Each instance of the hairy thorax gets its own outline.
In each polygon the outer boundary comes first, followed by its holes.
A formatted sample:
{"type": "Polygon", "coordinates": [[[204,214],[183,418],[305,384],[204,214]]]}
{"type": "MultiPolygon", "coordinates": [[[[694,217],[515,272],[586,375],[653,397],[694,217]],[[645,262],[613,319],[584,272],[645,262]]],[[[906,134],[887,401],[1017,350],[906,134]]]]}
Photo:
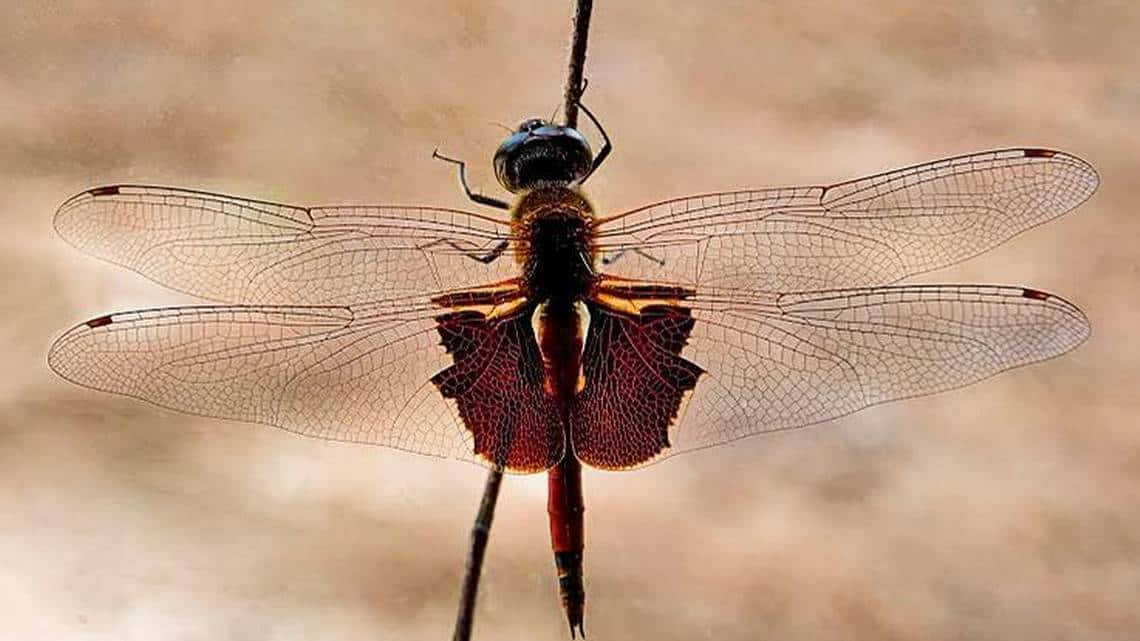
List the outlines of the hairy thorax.
{"type": "Polygon", "coordinates": [[[596,277],[594,269],[595,254],[592,207],[580,193],[565,187],[548,187],[529,192],[521,197],[513,213],[516,244],[516,258],[521,268],[521,287],[528,299],[537,303],[548,301],[570,302],[586,296],[596,277]]]}

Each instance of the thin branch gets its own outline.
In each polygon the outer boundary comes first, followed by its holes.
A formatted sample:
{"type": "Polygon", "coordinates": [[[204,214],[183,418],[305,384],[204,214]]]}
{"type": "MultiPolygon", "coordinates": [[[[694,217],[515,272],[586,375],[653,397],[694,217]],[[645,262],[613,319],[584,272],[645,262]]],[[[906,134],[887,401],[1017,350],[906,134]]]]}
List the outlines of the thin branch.
{"type": "MultiPolygon", "coordinates": [[[[479,511],[471,532],[471,542],[461,594],[453,641],[469,641],[474,619],[474,609],[481,570],[502,478],[502,469],[495,467],[489,471],[479,511]]],[[[574,21],[567,81],[564,94],[564,119],[567,126],[577,127],[578,105],[583,89],[583,77],[590,18],[592,13],[592,0],[577,0],[574,21]]]]}
{"type": "Polygon", "coordinates": [[[471,531],[471,542],[460,600],[460,605],[453,637],[453,641],[466,641],[470,639],[474,616],[473,615],[480,575],[502,477],[502,470],[497,467],[489,470],[480,507],[471,531]]]}
{"type": "Polygon", "coordinates": [[[590,19],[592,12],[593,0],[577,0],[573,26],[573,33],[571,43],[571,53],[568,70],[568,77],[564,93],[564,116],[565,124],[570,127],[577,127],[578,111],[578,105],[583,89],[583,78],[590,19]]]}

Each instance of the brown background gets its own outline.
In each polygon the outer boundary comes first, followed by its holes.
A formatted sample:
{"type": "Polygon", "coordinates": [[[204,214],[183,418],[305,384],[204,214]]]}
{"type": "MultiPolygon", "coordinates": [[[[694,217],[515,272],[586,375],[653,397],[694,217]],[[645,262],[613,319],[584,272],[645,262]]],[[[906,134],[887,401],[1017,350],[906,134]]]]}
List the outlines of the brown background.
{"type": "MultiPolygon", "coordinates": [[[[1077,300],[1094,322],[1093,338],[1074,353],[955,392],[879,408],[827,425],[680,457],[636,473],[587,473],[587,630],[593,639],[1136,639],[1140,625],[1140,469],[1138,312],[1140,13],[1133,2],[867,3],[608,2],[596,7],[588,66],[590,106],[603,118],[618,148],[590,188],[599,210],[615,211],[655,199],[712,189],[832,181],[961,152],[1020,144],[1058,147],[1084,156],[1101,171],[1103,187],[1079,212],[928,280],[1031,284],[1077,300]]],[[[43,355],[55,335],[74,323],[105,311],[186,301],[135,275],[84,257],[52,234],[51,213],[81,187],[118,180],[178,184],[301,203],[408,202],[466,207],[450,168],[428,158],[434,145],[473,161],[473,182],[493,192],[487,160],[509,124],[556,108],[564,75],[570,3],[415,3],[196,2],[7,3],[0,25],[0,276],[4,294],[0,319],[0,637],[8,639],[449,639],[468,530],[483,478],[481,469],[374,448],[327,444],[260,427],[188,417],[70,386],[48,372],[43,355]]],[[[481,639],[565,639],[546,531],[544,477],[508,478],[492,537],[476,632],[481,639]]]]}

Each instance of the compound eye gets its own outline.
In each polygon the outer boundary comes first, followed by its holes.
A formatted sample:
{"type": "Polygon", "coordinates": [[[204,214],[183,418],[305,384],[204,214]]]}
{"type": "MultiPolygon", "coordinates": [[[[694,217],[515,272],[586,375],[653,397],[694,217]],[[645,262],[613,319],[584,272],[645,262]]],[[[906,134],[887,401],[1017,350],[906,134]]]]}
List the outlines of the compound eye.
{"type": "Polygon", "coordinates": [[[536,118],[532,118],[523,121],[518,125],[517,132],[530,132],[536,129],[547,125],[548,123],[544,120],[536,118]]]}
{"type": "Polygon", "coordinates": [[[535,136],[552,138],[553,137],[566,135],[567,128],[545,122],[543,124],[533,129],[528,132],[535,136]]]}

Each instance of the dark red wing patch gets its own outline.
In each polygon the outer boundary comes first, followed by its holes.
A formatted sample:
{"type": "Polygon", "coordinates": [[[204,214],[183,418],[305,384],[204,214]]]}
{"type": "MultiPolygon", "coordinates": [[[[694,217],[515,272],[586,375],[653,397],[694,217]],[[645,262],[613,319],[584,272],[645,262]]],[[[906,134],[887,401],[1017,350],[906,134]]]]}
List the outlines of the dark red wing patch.
{"type": "Polygon", "coordinates": [[[589,304],[591,321],[583,356],[584,387],[576,400],[573,416],[572,441],[575,455],[586,464],[607,469],[627,468],[649,461],[669,446],[668,429],[676,417],[683,395],[695,386],[703,370],[679,355],[687,341],[694,322],[689,309],[678,305],[654,304],[642,308],[639,314],[620,310],[593,299],[589,304]]]}
{"type": "Polygon", "coordinates": [[[489,319],[481,312],[469,310],[456,311],[436,317],[443,345],[455,363],[431,379],[444,397],[455,399],[464,424],[473,435],[475,452],[492,462],[512,470],[531,472],[544,470],[556,464],[564,453],[564,439],[557,405],[543,390],[543,371],[541,358],[530,323],[532,306],[524,306],[510,316],[489,319]]]}

